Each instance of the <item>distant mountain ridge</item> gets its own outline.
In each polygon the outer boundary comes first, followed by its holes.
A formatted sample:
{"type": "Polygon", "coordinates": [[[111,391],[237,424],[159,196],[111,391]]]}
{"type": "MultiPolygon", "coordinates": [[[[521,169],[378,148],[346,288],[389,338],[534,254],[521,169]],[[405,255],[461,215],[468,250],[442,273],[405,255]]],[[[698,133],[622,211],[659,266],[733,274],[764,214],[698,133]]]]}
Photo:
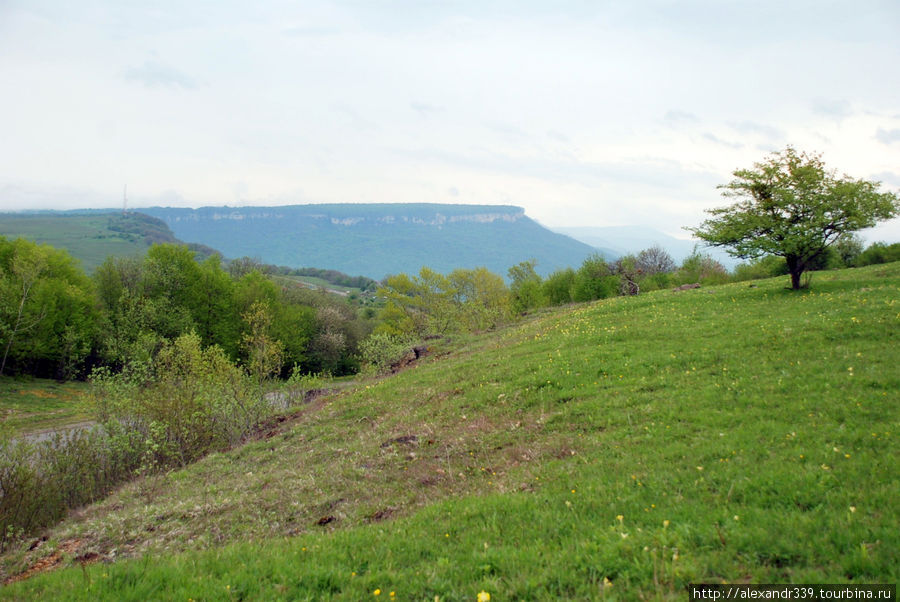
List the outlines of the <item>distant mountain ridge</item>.
{"type": "Polygon", "coordinates": [[[264,207],[218,207],[186,208],[154,207],[135,210],[163,220],[178,238],[216,248],[229,257],[256,256],[266,263],[296,267],[317,266],[379,279],[394,273],[417,273],[423,265],[444,273],[457,268],[485,267],[505,277],[508,268],[522,261],[537,259],[539,273],[547,274],[558,268],[579,266],[584,258],[598,251],[591,246],[545,228],[527,216],[522,207],[499,205],[421,204],[329,204],[264,207]]]}

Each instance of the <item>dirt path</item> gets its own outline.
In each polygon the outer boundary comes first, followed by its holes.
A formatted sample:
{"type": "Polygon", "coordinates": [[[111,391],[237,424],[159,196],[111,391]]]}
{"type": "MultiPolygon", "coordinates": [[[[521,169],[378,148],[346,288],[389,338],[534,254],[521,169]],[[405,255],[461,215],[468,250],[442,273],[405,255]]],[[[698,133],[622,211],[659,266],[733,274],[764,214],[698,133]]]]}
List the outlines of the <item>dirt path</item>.
{"type": "Polygon", "coordinates": [[[76,430],[86,430],[92,428],[98,424],[96,421],[90,420],[88,421],[81,421],[73,423],[22,433],[16,438],[30,442],[35,443],[51,439],[56,433],[66,433],[76,430]]]}

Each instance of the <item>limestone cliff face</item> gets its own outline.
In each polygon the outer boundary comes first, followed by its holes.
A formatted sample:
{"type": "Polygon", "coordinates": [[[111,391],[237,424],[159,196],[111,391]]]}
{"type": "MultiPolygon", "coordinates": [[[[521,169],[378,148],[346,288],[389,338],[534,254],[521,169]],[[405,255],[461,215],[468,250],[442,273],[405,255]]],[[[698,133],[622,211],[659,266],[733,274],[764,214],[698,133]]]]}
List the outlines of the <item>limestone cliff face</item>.
{"type": "MultiPolygon", "coordinates": [[[[358,215],[347,214],[347,207],[360,207],[356,205],[324,205],[290,206],[283,208],[256,208],[252,207],[234,208],[203,208],[195,210],[181,210],[169,208],[152,208],[144,211],[151,214],[161,211],[166,211],[166,221],[171,223],[231,220],[238,221],[263,220],[280,220],[300,217],[310,220],[326,220],[333,225],[346,226],[356,226],[360,224],[411,224],[427,226],[440,226],[450,223],[473,223],[488,224],[498,221],[513,223],[526,217],[523,208],[507,206],[506,210],[480,211],[481,206],[471,206],[472,211],[459,213],[460,208],[469,207],[452,205],[445,206],[435,205],[433,210],[404,211],[405,205],[377,205],[366,206],[365,213],[358,215]],[[382,208],[388,213],[372,212],[377,208],[382,208]],[[446,206],[455,210],[440,209],[446,206]],[[307,211],[296,211],[305,207],[307,211]]],[[[410,205],[418,208],[422,205],[410,205]]]]}
{"type": "Polygon", "coordinates": [[[401,204],[332,204],[270,207],[207,207],[192,209],[154,207],[140,211],[164,220],[179,239],[205,244],[221,250],[229,258],[251,256],[270,264],[334,269],[353,275],[362,275],[378,279],[392,273],[416,273],[423,265],[445,273],[457,268],[487,267],[496,273],[506,275],[508,268],[522,261],[537,259],[539,272],[547,273],[561,267],[576,267],[595,249],[566,236],[551,232],[530,219],[521,207],[489,205],[401,204]]]}

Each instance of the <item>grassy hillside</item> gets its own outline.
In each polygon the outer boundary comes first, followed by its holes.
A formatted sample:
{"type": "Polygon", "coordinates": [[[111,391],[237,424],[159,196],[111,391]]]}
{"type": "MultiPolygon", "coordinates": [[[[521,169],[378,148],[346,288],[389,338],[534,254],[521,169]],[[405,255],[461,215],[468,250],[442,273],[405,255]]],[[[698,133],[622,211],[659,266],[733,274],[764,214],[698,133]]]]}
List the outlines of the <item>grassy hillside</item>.
{"type": "MultiPolygon", "coordinates": [[[[140,256],[154,243],[175,243],[179,242],[163,221],[138,213],[92,212],[47,212],[28,214],[14,213],[0,214],[0,236],[11,238],[23,237],[41,244],[48,244],[54,247],[64,249],[81,262],[82,266],[89,274],[109,256],[140,256]]],[[[214,251],[201,245],[188,245],[201,255],[207,256],[214,251]]]]}
{"type": "Polygon", "coordinates": [[[785,278],[674,293],[667,291],[559,309],[498,333],[440,344],[429,359],[393,377],[368,383],[309,405],[256,441],[173,473],[132,483],[54,529],[46,543],[3,559],[7,575],[31,566],[75,559],[75,567],[44,574],[1,589],[0,597],[74,599],[333,599],[472,600],[483,590],[496,599],[685,599],[684,587],[690,582],[897,582],[900,575],[900,372],[900,263],[814,275],[812,291],[787,292],[785,278]]]}

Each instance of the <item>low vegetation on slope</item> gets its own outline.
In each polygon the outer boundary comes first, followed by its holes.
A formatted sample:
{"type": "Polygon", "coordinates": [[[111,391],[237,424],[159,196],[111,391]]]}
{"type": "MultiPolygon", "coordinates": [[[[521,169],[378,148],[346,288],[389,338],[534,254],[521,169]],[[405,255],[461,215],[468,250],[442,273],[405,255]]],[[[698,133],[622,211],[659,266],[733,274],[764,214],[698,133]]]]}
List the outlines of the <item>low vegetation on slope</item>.
{"type": "Polygon", "coordinates": [[[396,375],[317,400],[243,447],[209,457],[184,469],[131,483],[53,529],[47,537],[3,558],[6,576],[74,560],[79,566],[38,575],[0,589],[0,597],[124,599],[347,599],[472,600],[483,590],[495,599],[681,598],[690,582],[896,582],[900,576],[900,452],[898,445],[900,263],[818,274],[810,291],[790,292],[782,279],[612,299],[555,309],[496,333],[437,344],[429,358],[396,375]]]}

